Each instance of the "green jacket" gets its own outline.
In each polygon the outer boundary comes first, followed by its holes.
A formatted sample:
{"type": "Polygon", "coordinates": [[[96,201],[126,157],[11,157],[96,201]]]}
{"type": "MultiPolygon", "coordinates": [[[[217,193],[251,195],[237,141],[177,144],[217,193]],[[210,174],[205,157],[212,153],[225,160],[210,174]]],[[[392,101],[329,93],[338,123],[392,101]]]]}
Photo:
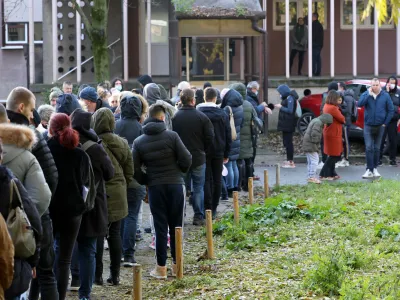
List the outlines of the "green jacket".
{"type": "Polygon", "coordinates": [[[254,107],[253,106],[249,101],[245,100],[243,102],[243,109],[244,117],[242,126],[241,130],[240,141],[240,150],[239,159],[245,159],[252,158],[253,156],[253,150],[252,127],[252,119],[254,107]]]}
{"type": "Polygon", "coordinates": [[[108,198],[108,218],[110,223],[120,220],[127,216],[128,212],[127,193],[127,188],[132,180],[134,172],[133,163],[133,159],[131,151],[126,140],[113,133],[115,129],[115,120],[112,112],[107,108],[101,108],[92,115],[92,126],[95,131],[102,140],[104,148],[110,158],[115,170],[115,175],[110,181],[106,182],[106,190],[108,198]]]}
{"type": "Polygon", "coordinates": [[[302,148],[305,153],[319,152],[320,146],[323,130],[325,124],[331,124],[333,121],[333,117],[329,114],[322,114],[317,118],[313,119],[309,124],[303,138],[302,148]]]}

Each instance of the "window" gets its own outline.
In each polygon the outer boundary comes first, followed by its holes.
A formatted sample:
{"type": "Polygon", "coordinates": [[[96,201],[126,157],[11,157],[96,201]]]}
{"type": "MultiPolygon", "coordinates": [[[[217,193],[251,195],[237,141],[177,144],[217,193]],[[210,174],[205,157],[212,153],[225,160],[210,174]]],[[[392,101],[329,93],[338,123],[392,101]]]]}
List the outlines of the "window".
{"type": "MultiPolygon", "coordinates": [[[[28,38],[28,23],[5,23],[5,30],[6,31],[5,38],[5,43],[10,45],[16,45],[27,44],[29,39],[28,38]]],[[[34,22],[34,40],[35,44],[43,43],[43,31],[42,22],[34,22]]]]}
{"type": "MultiPolygon", "coordinates": [[[[299,17],[304,17],[308,15],[308,0],[290,0],[289,5],[289,9],[290,29],[296,24],[299,17]]],[[[273,19],[273,28],[276,30],[285,30],[285,0],[275,0],[273,3],[273,8],[274,12],[273,19]]],[[[326,5],[325,0],[313,0],[313,7],[312,11],[318,13],[321,24],[325,27],[326,23],[326,5]]],[[[306,19],[306,25],[308,22],[306,19]]]]}
{"type": "MultiPolygon", "coordinates": [[[[169,1],[154,1],[156,2],[151,4],[151,40],[152,44],[168,44],[168,38],[169,34],[168,29],[168,23],[169,19],[168,12],[169,1]]],[[[147,27],[147,4],[146,7],[146,14],[145,33],[145,37],[146,43],[148,42],[147,27]]]]}
{"type": "MultiPolygon", "coordinates": [[[[366,19],[362,20],[362,15],[367,4],[369,0],[357,0],[357,28],[363,29],[370,29],[374,27],[374,9],[372,9],[370,15],[366,19]]],[[[341,29],[352,29],[353,22],[352,17],[353,19],[352,1],[348,0],[341,0],[341,29]]],[[[392,21],[390,21],[391,9],[391,5],[390,0],[387,0],[388,4],[387,6],[388,12],[388,19],[380,28],[386,29],[390,29],[394,27],[392,21]]]]}

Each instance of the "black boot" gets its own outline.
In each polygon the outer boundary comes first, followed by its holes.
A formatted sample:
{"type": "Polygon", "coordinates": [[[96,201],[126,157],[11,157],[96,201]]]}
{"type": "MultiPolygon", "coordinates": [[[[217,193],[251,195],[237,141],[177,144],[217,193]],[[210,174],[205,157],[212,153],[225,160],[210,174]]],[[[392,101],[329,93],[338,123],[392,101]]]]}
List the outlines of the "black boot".
{"type": "Polygon", "coordinates": [[[232,198],[233,197],[233,193],[234,189],[227,189],[228,191],[228,198],[232,198]]]}
{"type": "Polygon", "coordinates": [[[244,160],[240,159],[236,161],[238,162],[237,163],[239,174],[239,178],[238,182],[237,191],[241,191],[242,189],[243,184],[245,177],[245,165],[244,160]]]}
{"type": "Polygon", "coordinates": [[[107,283],[114,285],[119,285],[120,281],[120,280],[119,276],[110,275],[108,279],[107,278],[107,283]]]}

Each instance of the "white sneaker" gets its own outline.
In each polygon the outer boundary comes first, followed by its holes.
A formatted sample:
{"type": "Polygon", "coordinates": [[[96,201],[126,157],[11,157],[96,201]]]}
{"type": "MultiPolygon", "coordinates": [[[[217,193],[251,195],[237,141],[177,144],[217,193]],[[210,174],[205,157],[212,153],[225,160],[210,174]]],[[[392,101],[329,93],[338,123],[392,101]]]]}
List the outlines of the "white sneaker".
{"type": "Polygon", "coordinates": [[[373,176],[376,177],[381,177],[381,176],[377,170],[376,167],[373,172],[373,176]]]}
{"type": "Polygon", "coordinates": [[[374,174],[369,170],[368,169],[362,177],[362,178],[366,179],[373,178],[374,176],[374,174]]]}
{"type": "Polygon", "coordinates": [[[320,162],[317,167],[317,169],[322,169],[324,165],[324,163],[322,162],[320,162]]]}
{"type": "Polygon", "coordinates": [[[108,241],[105,239],[104,242],[104,249],[107,250],[109,249],[108,241]]]}
{"type": "Polygon", "coordinates": [[[344,160],[343,158],[342,163],[344,167],[349,167],[350,165],[349,161],[345,159],[344,160]]]}

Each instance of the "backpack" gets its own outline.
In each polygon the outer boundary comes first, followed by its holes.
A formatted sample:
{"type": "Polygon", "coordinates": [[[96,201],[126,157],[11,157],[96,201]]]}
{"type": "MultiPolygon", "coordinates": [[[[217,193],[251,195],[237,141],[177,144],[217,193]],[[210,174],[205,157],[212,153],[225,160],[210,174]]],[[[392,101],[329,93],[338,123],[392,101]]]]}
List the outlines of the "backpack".
{"type": "Polygon", "coordinates": [[[83,144],[82,147],[89,159],[89,186],[84,186],[83,189],[83,196],[86,206],[86,212],[91,210],[94,208],[96,196],[97,196],[97,189],[99,185],[99,182],[95,183],[95,177],[90,157],[89,156],[86,152],[92,146],[97,144],[98,143],[89,140],[83,144]]]}
{"type": "Polygon", "coordinates": [[[229,118],[231,130],[232,141],[235,141],[237,138],[237,134],[235,125],[234,120],[233,111],[232,113],[232,108],[229,106],[226,107],[229,109],[229,118]]]}
{"type": "Polygon", "coordinates": [[[36,250],[36,243],[33,229],[25,212],[20,194],[17,186],[13,178],[10,181],[10,200],[9,204],[10,208],[6,223],[10,235],[14,245],[15,258],[25,259],[30,257],[34,255],[36,250]],[[16,194],[20,206],[13,209],[11,207],[13,200],[14,193],[16,194]]]}
{"type": "Polygon", "coordinates": [[[299,97],[296,91],[295,90],[291,90],[290,94],[294,99],[296,102],[296,107],[295,114],[296,118],[300,118],[302,115],[302,111],[301,106],[299,100],[298,102],[299,97]]]}
{"type": "Polygon", "coordinates": [[[354,100],[352,109],[351,114],[351,122],[353,123],[357,121],[358,117],[358,108],[355,101],[354,100]]]}

